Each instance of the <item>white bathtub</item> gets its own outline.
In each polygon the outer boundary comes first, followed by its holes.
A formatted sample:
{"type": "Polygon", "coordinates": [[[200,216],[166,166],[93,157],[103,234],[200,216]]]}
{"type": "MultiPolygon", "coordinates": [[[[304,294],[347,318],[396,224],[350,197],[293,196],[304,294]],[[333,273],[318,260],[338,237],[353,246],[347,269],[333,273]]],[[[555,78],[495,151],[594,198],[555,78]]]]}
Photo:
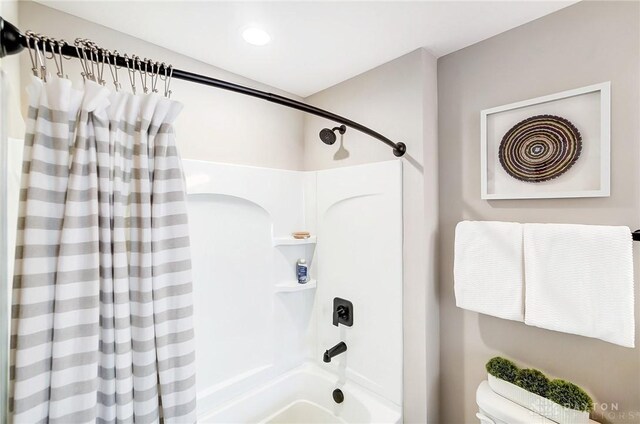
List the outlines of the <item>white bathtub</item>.
{"type": "Polygon", "coordinates": [[[321,369],[317,365],[309,363],[283,374],[270,382],[236,398],[213,410],[208,411],[198,418],[200,423],[278,423],[282,424],[349,423],[384,423],[395,424],[401,422],[401,407],[351,382],[341,383],[336,375],[321,369]],[[335,403],[332,397],[332,391],[337,388],[341,389],[344,394],[344,401],[340,404],[335,403]]]}

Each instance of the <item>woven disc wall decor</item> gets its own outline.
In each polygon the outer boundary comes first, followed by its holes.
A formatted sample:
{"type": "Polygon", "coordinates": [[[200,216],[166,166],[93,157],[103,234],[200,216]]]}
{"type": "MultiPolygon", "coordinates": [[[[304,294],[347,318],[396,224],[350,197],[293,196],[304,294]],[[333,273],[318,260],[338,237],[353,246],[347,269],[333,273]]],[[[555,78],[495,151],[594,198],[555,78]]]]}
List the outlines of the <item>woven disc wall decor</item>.
{"type": "Polygon", "coordinates": [[[582,139],[579,130],[567,119],[552,115],[538,115],[526,119],[513,126],[504,136],[499,147],[499,160],[505,171],[514,178],[522,181],[536,183],[550,180],[559,176],[567,171],[576,161],[580,155],[582,147],[582,139]]]}

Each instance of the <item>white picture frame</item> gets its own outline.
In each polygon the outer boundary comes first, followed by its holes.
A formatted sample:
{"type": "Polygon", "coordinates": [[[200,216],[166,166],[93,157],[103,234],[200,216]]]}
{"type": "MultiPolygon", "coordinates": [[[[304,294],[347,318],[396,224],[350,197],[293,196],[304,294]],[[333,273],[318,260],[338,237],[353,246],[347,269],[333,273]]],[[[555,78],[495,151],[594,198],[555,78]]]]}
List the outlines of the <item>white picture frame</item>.
{"type": "Polygon", "coordinates": [[[610,81],[487,109],[481,111],[481,198],[485,200],[599,197],[610,197],[610,127],[611,123],[610,104],[611,85],[610,81]],[[539,114],[551,114],[565,116],[581,130],[583,148],[581,155],[572,168],[557,178],[539,183],[524,182],[515,179],[506,173],[499,164],[497,152],[503,133],[526,117],[539,114]]]}

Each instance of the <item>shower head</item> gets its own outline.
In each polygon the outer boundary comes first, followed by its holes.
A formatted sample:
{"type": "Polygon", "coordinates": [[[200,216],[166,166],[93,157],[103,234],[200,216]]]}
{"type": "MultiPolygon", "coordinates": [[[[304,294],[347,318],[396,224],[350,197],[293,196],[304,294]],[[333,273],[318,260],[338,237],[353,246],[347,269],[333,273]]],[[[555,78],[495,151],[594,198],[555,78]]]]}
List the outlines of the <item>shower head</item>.
{"type": "Polygon", "coordinates": [[[327,128],[325,128],[320,131],[319,136],[322,142],[328,145],[330,145],[334,144],[336,140],[336,136],[333,131],[327,128]]]}
{"type": "Polygon", "coordinates": [[[335,133],[336,129],[340,134],[344,134],[346,131],[346,125],[341,125],[340,127],[336,127],[332,129],[325,128],[320,131],[319,136],[322,142],[328,145],[333,145],[337,138],[335,133]]]}

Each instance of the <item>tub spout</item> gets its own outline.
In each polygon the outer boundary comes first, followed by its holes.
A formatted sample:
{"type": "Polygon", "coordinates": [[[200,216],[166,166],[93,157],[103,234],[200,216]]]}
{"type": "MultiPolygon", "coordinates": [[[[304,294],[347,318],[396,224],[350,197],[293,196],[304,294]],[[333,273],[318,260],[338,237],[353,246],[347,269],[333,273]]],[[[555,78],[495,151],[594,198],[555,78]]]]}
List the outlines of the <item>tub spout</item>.
{"type": "Polygon", "coordinates": [[[323,360],[326,364],[327,363],[331,362],[331,358],[332,358],[338,355],[347,351],[347,345],[343,342],[342,341],[330,349],[326,350],[323,356],[323,360]]]}

